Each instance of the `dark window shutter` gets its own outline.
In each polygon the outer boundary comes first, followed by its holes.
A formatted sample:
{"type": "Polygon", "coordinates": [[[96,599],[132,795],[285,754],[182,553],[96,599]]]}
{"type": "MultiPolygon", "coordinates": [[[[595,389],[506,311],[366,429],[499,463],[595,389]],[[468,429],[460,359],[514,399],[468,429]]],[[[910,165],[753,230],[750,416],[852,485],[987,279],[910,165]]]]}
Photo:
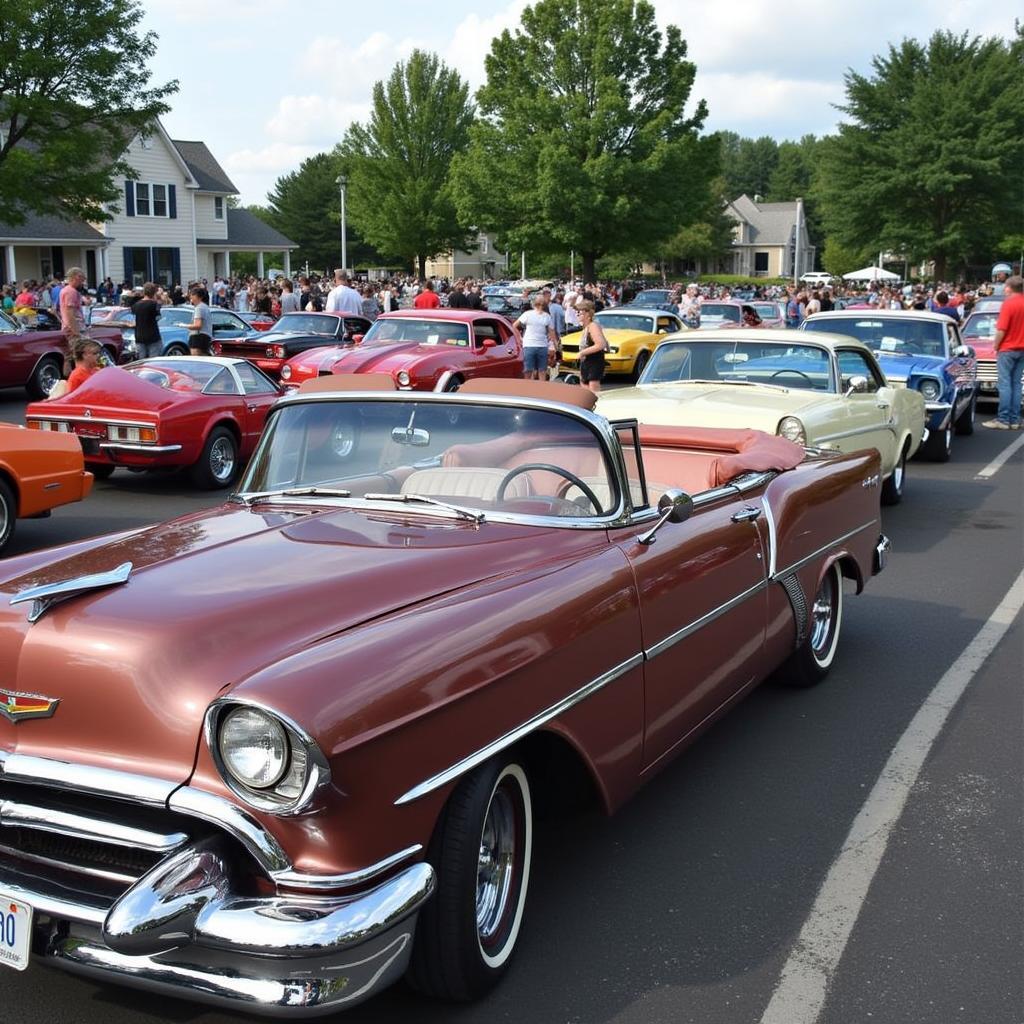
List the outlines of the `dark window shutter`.
{"type": "Polygon", "coordinates": [[[176,188],[175,184],[168,184],[168,201],[169,219],[177,219],[176,188]]]}
{"type": "Polygon", "coordinates": [[[135,217],[135,182],[126,178],[125,185],[126,207],[125,212],[128,217],[135,217]]]}
{"type": "Polygon", "coordinates": [[[155,254],[153,248],[148,248],[145,250],[146,254],[146,282],[153,281],[155,276],[155,254]]]}
{"type": "Polygon", "coordinates": [[[123,247],[123,254],[124,265],[123,272],[123,280],[130,285],[132,284],[133,261],[134,256],[132,247],[123,247]]]}
{"type": "MultiPolygon", "coordinates": [[[[181,270],[180,249],[175,247],[171,249],[172,263],[172,276],[174,284],[182,284],[181,275],[181,270]]],[[[171,186],[172,190],[175,186],[171,186]]],[[[173,195],[173,190],[171,194],[173,195]]]]}

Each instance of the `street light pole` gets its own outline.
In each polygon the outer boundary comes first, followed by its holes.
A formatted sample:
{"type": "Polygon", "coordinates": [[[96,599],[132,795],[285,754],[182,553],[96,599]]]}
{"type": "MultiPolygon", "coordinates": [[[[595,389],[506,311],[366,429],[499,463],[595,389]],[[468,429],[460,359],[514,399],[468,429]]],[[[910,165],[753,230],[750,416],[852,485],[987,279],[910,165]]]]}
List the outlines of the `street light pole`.
{"type": "Polygon", "coordinates": [[[346,226],[346,197],[347,177],[344,175],[339,175],[336,180],[340,190],[340,219],[341,241],[341,260],[342,270],[347,271],[347,249],[346,226]]]}

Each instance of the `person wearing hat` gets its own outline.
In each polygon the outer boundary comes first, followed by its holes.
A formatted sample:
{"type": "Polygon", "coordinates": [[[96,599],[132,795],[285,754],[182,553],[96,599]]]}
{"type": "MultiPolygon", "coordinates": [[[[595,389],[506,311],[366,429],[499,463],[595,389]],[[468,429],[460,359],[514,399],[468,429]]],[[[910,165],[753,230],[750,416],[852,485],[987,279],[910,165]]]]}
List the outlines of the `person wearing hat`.
{"type": "Polygon", "coordinates": [[[997,361],[999,404],[996,418],[982,423],[986,428],[1018,430],[1021,426],[1022,380],[1024,376],[1024,278],[1015,274],[1005,281],[1005,296],[996,325],[994,344],[997,361]]]}

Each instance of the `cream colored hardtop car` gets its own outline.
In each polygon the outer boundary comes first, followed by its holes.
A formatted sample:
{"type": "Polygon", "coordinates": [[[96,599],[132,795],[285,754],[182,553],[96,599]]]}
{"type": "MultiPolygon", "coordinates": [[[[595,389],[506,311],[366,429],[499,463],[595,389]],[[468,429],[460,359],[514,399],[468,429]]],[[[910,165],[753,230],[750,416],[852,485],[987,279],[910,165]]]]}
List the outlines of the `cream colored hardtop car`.
{"type": "Polygon", "coordinates": [[[902,496],[907,460],[913,456],[925,436],[925,402],[918,392],[890,386],[869,348],[847,336],[817,333],[812,336],[783,329],[725,329],[707,333],[685,332],[663,339],[635,388],[602,393],[597,409],[611,420],[635,418],[641,423],[676,425],[753,428],[780,435],[804,445],[850,452],[874,447],[881,454],[883,479],[882,502],[895,505],[902,496]]]}

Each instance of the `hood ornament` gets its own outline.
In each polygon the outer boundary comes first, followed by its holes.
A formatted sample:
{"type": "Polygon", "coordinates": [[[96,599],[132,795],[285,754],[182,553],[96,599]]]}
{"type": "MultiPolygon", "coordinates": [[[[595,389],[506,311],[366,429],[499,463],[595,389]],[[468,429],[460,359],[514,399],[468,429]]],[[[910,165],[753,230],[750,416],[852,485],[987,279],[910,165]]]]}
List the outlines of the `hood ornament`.
{"type": "Polygon", "coordinates": [[[39,718],[48,718],[53,716],[61,700],[43,695],[0,689],[0,714],[9,721],[17,723],[21,720],[39,718]]]}
{"type": "Polygon", "coordinates": [[[34,587],[22,591],[10,600],[11,605],[29,601],[33,602],[28,618],[29,623],[34,623],[53,605],[89,591],[123,584],[128,580],[133,568],[133,562],[126,562],[107,572],[82,576],[66,580],[34,587]]]}

